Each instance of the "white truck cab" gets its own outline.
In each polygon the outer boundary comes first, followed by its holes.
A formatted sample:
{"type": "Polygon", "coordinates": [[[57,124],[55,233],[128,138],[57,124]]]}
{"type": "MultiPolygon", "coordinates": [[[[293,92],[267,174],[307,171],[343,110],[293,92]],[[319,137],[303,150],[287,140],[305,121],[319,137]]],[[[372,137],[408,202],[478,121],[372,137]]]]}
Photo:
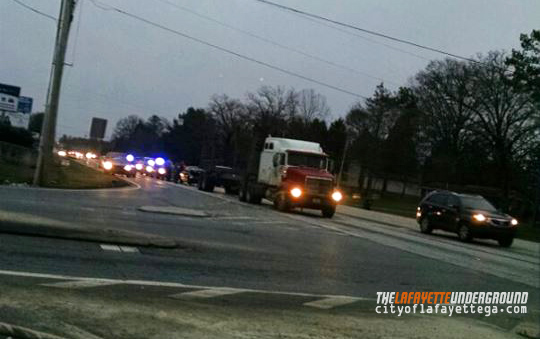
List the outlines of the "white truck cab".
{"type": "Polygon", "coordinates": [[[259,163],[258,182],[264,184],[271,186],[279,186],[281,183],[282,173],[285,168],[290,165],[288,159],[288,151],[308,153],[319,156],[325,162],[320,165],[327,169],[328,162],[326,154],[318,143],[306,141],[283,138],[267,137],[265,140],[259,163]]]}

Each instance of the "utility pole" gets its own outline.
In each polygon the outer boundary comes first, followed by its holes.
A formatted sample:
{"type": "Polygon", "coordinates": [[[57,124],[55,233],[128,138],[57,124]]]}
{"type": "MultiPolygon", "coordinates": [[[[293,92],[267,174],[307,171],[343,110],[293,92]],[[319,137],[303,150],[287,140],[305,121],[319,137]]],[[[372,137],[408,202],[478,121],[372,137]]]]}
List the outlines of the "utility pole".
{"type": "Polygon", "coordinates": [[[341,161],[340,166],[337,183],[338,188],[341,188],[341,184],[344,166],[347,154],[349,141],[349,136],[348,129],[346,129],[346,134],[345,143],[344,147],[341,161]]]}
{"type": "Polygon", "coordinates": [[[55,141],[55,135],[57,115],[61,86],[64,65],[70,27],[75,7],[75,0],[62,0],[61,4],[60,13],[58,21],[53,60],[46,102],[46,106],[41,133],[38,157],[34,177],[33,184],[38,186],[43,184],[45,175],[53,161],[53,149],[55,141]]]}

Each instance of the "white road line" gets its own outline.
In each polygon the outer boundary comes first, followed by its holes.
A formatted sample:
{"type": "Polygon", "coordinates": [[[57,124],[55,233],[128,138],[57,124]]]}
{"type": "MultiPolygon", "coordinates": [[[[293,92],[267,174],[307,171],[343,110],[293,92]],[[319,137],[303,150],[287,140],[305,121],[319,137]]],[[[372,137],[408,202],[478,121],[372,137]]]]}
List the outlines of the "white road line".
{"type": "Polygon", "coordinates": [[[219,217],[219,216],[217,217],[212,217],[207,219],[212,220],[250,220],[254,220],[258,219],[258,218],[246,216],[225,216],[219,217]]]}
{"type": "Polygon", "coordinates": [[[46,286],[50,287],[74,289],[87,288],[114,285],[118,283],[113,282],[95,281],[91,281],[81,280],[79,281],[71,281],[52,283],[41,284],[42,286],[46,286]]]}
{"type": "Polygon", "coordinates": [[[328,309],[333,308],[339,306],[350,304],[358,301],[362,299],[350,297],[333,297],[331,298],[326,298],[309,302],[304,303],[303,305],[306,306],[313,307],[321,309],[328,309]]]}
{"type": "Polygon", "coordinates": [[[124,246],[113,245],[105,244],[101,244],[100,247],[104,250],[117,252],[132,253],[139,253],[139,251],[136,247],[124,246]]]}
{"type": "Polygon", "coordinates": [[[247,289],[226,287],[193,285],[172,282],[138,280],[129,280],[102,278],[82,277],[41,273],[5,270],[0,270],[0,275],[11,276],[35,278],[39,278],[59,280],[70,280],[77,281],[100,282],[143,286],[166,287],[187,288],[200,290],[215,289],[220,290],[227,289],[237,291],[240,293],[244,292],[281,295],[297,296],[319,298],[348,298],[354,298],[358,300],[377,300],[374,298],[369,298],[335,295],[317,294],[313,293],[293,292],[267,290],[247,289]]]}
{"type": "Polygon", "coordinates": [[[169,297],[177,299],[182,299],[201,298],[205,299],[206,298],[210,298],[228,295],[237,294],[245,291],[238,289],[220,288],[218,289],[207,289],[187,292],[170,295],[169,297]]]}
{"type": "Polygon", "coordinates": [[[121,252],[121,250],[119,246],[115,245],[111,245],[101,244],[100,247],[104,250],[112,251],[121,252]]]}
{"type": "Polygon", "coordinates": [[[119,247],[122,252],[129,253],[140,253],[139,251],[136,247],[124,246],[119,246],[119,247]]]}

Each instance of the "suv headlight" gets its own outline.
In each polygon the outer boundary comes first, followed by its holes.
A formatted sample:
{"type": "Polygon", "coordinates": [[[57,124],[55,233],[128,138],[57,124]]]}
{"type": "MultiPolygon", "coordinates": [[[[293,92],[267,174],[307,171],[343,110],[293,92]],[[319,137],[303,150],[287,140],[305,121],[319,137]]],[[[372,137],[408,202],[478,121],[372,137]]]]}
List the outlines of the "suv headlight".
{"type": "Polygon", "coordinates": [[[487,219],[486,218],[483,214],[474,214],[473,217],[476,221],[483,222],[487,219]]]}
{"type": "Polygon", "coordinates": [[[518,225],[518,221],[516,219],[512,219],[511,221],[511,225],[513,226],[517,226],[518,225]]]}

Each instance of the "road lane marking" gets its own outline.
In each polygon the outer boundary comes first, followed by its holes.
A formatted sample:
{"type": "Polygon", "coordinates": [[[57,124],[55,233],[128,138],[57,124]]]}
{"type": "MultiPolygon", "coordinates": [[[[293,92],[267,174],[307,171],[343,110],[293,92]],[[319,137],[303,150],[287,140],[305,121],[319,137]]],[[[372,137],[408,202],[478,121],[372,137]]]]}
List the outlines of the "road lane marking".
{"type": "Polygon", "coordinates": [[[79,281],[68,281],[64,282],[50,283],[40,284],[40,285],[49,287],[64,288],[80,289],[81,288],[89,288],[103,286],[115,285],[118,283],[113,282],[97,281],[93,281],[81,280],[79,281]]]}
{"type": "Polygon", "coordinates": [[[121,250],[119,246],[117,245],[113,245],[101,244],[100,246],[103,250],[114,251],[121,252],[121,250]]]}
{"type": "Polygon", "coordinates": [[[238,289],[222,288],[217,289],[206,289],[194,291],[186,292],[170,295],[169,297],[177,299],[182,299],[201,298],[203,299],[216,297],[235,294],[245,292],[245,290],[238,289]]]}
{"type": "Polygon", "coordinates": [[[40,278],[67,281],[65,280],[95,282],[101,282],[115,284],[120,284],[144,286],[163,287],[184,288],[202,290],[214,289],[215,290],[224,290],[226,289],[240,292],[279,295],[297,296],[319,298],[355,298],[356,300],[371,301],[377,300],[374,298],[369,298],[349,296],[339,295],[320,294],[312,293],[263,290],[244,288],[238,288],[222,286],[212,286],[192,285],[173,282],[138,280],[128,280],[104,278],[83,277],[75,276],[41,273],[7,270],[0,270],[0,275],[21,277],[34,278],[40,278]]]}
{"type": "Polygon", "coordinates": [[[118,252],[131,253],[140,253],[138,249],[135,247],[128,246],[124,246],[105,244],[101,244],[100,246],[103,250],[110,251],[118,252]]]}
{"type": "Polygon", "coordinates": [[[144,212],[157,213],[176,215],[192,217],[206,217],[207,215],[205,212],[198,210],[173,206],[141,206],[137,209],[144,212]]]}
{"type": "Polygon", "coordinates": [[[258,218],[246,216],[225,216],[219,217],[219,216],[217,217],[212,217],[208,219],[211,220],[239,220],[237,219],[244,220],[255,220],[258,218]]]}
{"type": "Polygon", "coordinates": [[[140,253],[138,249],[136,247],[126,246],[119,246],[119,247],[122,252],[129,253],[140,253]]]}
{"type": "Polygon", "coordinates": [[[321,309],[328,309],[333,308],[339,306],[350,304],[358,301],[362,299],[350,297],[333,297],[331,298],[326,298],[313,301],[304,303],[303,305],[306,306],[313,307],[321,309]]]}

